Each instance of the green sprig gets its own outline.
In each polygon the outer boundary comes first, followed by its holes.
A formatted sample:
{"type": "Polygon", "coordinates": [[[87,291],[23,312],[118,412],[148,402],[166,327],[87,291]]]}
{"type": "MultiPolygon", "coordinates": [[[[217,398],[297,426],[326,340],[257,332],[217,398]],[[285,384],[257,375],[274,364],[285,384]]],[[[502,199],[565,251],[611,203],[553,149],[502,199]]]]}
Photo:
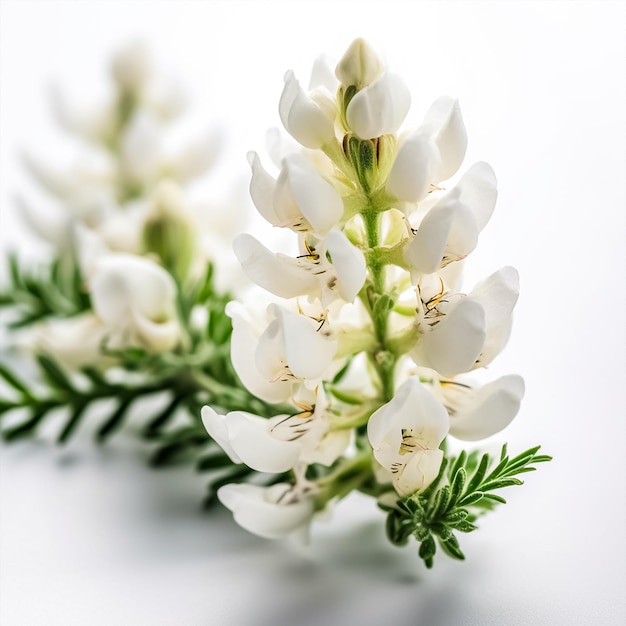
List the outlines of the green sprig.
{"type": "Polygon", "coordinates": [[[399,499],[394,506],[380,505],[388,513],[386,529],[389,538],[395,545],[405,545],[412,536],[420,543],[419,554],[428,568],[432,567],[438,543],[444,552],[453,558],[461,560],[465,558],[455,532],[469,533],[477,529],[475,522],[480,514],[492,509],[497,504],[503,504],[507,501],[494,491],[511,486],[524,484],[516,475],[536,470],[535,464],[550,461],[550,456],[537,454],[541,446],[534,447],[511,459],[507,454],[507,444],[503,445],[499,459],[495,462],[486,454],[460,452],[458,457],[444,460],[438,477],[424,493],[399,499]]]}

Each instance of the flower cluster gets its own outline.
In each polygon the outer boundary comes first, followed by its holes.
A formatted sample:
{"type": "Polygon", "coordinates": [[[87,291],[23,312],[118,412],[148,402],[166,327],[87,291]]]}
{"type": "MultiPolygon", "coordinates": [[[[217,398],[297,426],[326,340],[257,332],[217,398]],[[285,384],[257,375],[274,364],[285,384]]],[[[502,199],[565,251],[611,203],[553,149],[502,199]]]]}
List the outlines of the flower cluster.
{"type": "MultiPolygon", "coordinates": [[[[71,107],[58,89],[53,92],[53,102],[59,123],[78,140],[78,162],[65,169],[51,167],[31,155],[25,157],[25,165],[38,183],[48,194],[46,211],[35,210],[33,201],[19,198],[21,212],[34,232],[50,244],[67,274],[77,268],[90,297],[90,310],[69,319],[48,319],[21,341],[56,353],[65,364],[75,367],[96,361],[104,340],[112,350],[134,346],[156,353],[175,348],[183,338],[176,308],[178,286],[203,277],[208,263],[226,251],[227,232],[215,233],[216,213],[206,206],[196,206],[187,198],[186,187],[208,171],[217,156],[218,136],[210,132],[183,144],[177,124],[185,109],[185,94],[175,82],[162,78],[155,70],[151,55],[144,46],[137,42],[119,51],[110,64],[111,95],[103,105],[84,111],[71,107]]],[[[223,258],[218,269],[222,283],[229,263],[223,258]]]]}
{"type": "MultiPolygon", "coordinates": [[[[124,49],[111,63],[112,99],[96,112],[73,112],[57,92],[55,109],[64,127],[78,137],[85,151],[76,168],[57,172],[29,156],[26,163],[37,180],[53,197],[49,213],[34,212],[32,202],[21,201],[22,212],[35,231],[54,246],[51,262],[35,271],[26,271],[15,256],[10,259],[9,286],[0,290],[0,308],[8,310],[10,343],[28,347],[35,368],[28,379],[0,353],[0,432],[7,441],[34,435],[48,415],[66,413],[58,441],[65,444],[94,404],[103,420],[95,435],[101,442],[122,426],[140,399],[144,422],[138,434],[156,445],[152,460],[156,466],[187,459],[210,476],[206,503],[220,499],[241,526],[263,537],[307,536],[314,516],[355,490],[372,497],[387,514],[386,530],[391,543],[401,545],[414,536],[425,564],[431,566],[437,545],[454,558],[463,558],[455,533],[473,531],[477,517],[505,500],[494,491],[522,482],[515,476],[550,458],[538,453],[538,446],[510,459],[505,446],[494,465],[488,454],[450,452],[449,440],[480,441],[504,429],[517,415],[524,392],[523,378],[511,373],[481,385],[475,375],[493,362],[508,341],[518,292],[518,274],[506,266],[467,290],[462,286],[461,269],[493,212],[498,192],[492,167],[480,161],[460,172],[468,141],[457,100],[445,96],[436,100],[417,129],[400,131],[412,103],[403,79],[390,71],[365,41],[356,39],[333,71],[321,60],[315,67],[309,91],[302,88],[293,72],[287,72],[278,108],[281,121],[293,140],[273,132],[272,160],[250,152],[250,196],[260,215],[272,226],[291,231],[296,244],[290,254],[274,250],[248,233],[232,237],[227,223],[204,210],[193,210],[186,184],[207,171],[216,152],[213,138],[174,148],[164,139],[181,110],[181,92],[162,85],[143,47],[124,49]],[[224,247],[231,244],[237,261],[255,286],[239,301],[233,299],[224,247]]],[[[240,226],[242,213],[221,210],[240,226]]]]}
{"type": "Polygon", "coordinates": [[[490,364],[507,342],[518,291],[518,273],[511,267],[504,267],[467,291],[461,287],[461,267],[493,212],[497,195],[496,177],[487,162],[474,163],[457,177],[465,156],[467,137],[458,102],[449,96],[436,99],[417,130],[399,132],[410,107],[410,93],[402,78],[388,70],[366,41],[356,39],[332,72],[320,62],[314,71],[311,90],[303,89],[292,71],[287,73],[278,111],[285,129],[302,147],[273,149],[283,158],[267,167],[256,152],[248,155],[252,171],[250,192],[257,210],[270,224],[293,231],[300,247],[295,256],[272,251],[248,233],[236,237],[234,251],[248,277],[274,298],[263,311],[256,296],[248,305],[232,302],[227,310],[233,321],[232,364],[249,391],[269,402],[289,403],[294,410],[268,419],[237,411],[220,414],[207,405],[201,413],[206,429],[235,463],[243,463],[259,472],[280,474],[282,482],[269,487],[228,484],[217,493],[243,527],[266,538],[306,532],[314,514],[355,488],[390,503],[420,496],[441,477],[446,437],[467,441],[481,440],[505,428],[518,413],[525,386],[519,375],[506,375],[481,387],[473,381],[471,373],[490,364]]]}

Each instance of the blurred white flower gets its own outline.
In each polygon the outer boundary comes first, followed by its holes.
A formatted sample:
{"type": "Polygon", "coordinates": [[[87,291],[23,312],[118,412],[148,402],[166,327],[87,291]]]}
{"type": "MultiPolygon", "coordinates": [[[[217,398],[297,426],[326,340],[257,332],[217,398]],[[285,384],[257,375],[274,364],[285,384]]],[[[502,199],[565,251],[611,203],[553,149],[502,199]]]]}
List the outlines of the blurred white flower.
{"type": "Polygon", "coordinates": [[[132,345],[142,347],[150,351],[159,352],[173,348],[179,341],[181,331],[176,313],[176,286],[170,274],[149,259],[122,253],[114,253],[100,257],[96,262],[88,284],[94,312],[107,328],[110,348],[121,348],[132,345]]]}

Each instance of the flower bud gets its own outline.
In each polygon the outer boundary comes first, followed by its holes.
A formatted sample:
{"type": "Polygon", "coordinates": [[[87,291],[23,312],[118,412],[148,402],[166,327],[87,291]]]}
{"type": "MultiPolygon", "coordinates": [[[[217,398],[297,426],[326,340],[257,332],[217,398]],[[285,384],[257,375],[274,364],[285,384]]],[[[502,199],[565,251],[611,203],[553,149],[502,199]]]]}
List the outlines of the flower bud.
{"type": "Polygon", "coordinates": [[[382,74],[384,70],[384,65],[372,47],[363,38],[357,38],[352,43],[336,67],[335,74],[338,79],[345,87],[354,86],[359,90],[377,80],[382,74]]]}
{"type": "Polygon", "coordinates": [[[185,278],[192,263],[196,246],[196,237],[190,217],[183,203],[182,195],[178,186],[170,181],[162,181],[154,192],[151,205],[151,209],[145,221],[143,229],[143,244],[146,252],[156,254],[164,267],[180,280],[185,278]]]}
{"type": "Polygon", "coordinates": [[[148,48],[140,42],[135,42],[121,50],[113,59],[111,65],[111,74],[114,80],[122,90],[134,92],[139,92],[145,85],[153,73],[152,60],[148,48]]]}

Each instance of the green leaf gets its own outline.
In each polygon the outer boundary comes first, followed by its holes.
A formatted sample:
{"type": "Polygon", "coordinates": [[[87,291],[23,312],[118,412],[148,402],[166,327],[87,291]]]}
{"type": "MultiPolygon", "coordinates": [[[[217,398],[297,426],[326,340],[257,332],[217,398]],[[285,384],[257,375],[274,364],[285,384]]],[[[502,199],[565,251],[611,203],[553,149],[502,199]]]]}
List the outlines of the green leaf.
{"type": "Polygon", "coordinates": [[[85,398],[80,398],[74,406],[69,419],[57,439],[58,444],[65,444],[71,436],[83,417],[85,409],[89,403],[89,400],[85,398]]]}
{"type": "Polygon", "coordinates": [[[458,560],[465,560],[465,556],[461,550],[457,539],[454,534],[450,534],[445,540],[440,539],[439,543],[446,554],[458,560]]]}
{"type": "Polygon", "coordinates": [[[159,432],[174,415],[177,408],[184,398],[184,395],[176,395],[165,408],[152,418],[145,427],[143,433],[144,437],[149,438],[154,438],[159,436],[159,432]]]}
{"type": "Polygon", "coordinates": [[[431,511],[428,518],[434,520],[444,515],[450,502],[450,496],[451,490],[447,484],[436,493],[431,511]]]}
{"type": "Polygon", "coordinates": [[[44,405],[37,408],[29,419],[19,424],[2,431],[2,436],[6,442],[14,441],[31,436],[50,408],[49,406],[44,405]]]}
{"type": "Polygon", "coordinates": [[[30,398],[31,394],[26,384],[22,381],[2,363],[0,363],[0,376],[6,383],[25,397],[30,398]]]}
{"type": "Polygon", "coordinates": [[[52,385],[60,389],[71,392],[75,391],[74,387],[67,376],[56,362],[48,356],[44,354],[37,354],[37,360],[47,379],[52,385]]]}
{"type": "Polygon", "coordinates": [[[104,443],[114,432],[120,428],[123,423],[124,418],[130,406],[135,399],[133,396],[129,396],[129,397],[122,399],[116,409],[111,415],[101,426],[96,433],[96,439],[98,443],[104,443]]]}
{"type": "Polygon", "coordinates": [[[468,485],[466,491],[468,493],[472,493],[478,489],[486,473],[487,469],[489,465],[490,459],[489,455],[485,453],[482,457],[479,464],[468,485]]]}
{"type": "Polygon", "coordinates": [[[456,472],[452,481],[451,486],[450,504],[449,505],[450,508],[455,506],[461,497],[466,481],[467,476],[466,472],[464,468],[460,467],[456,472]]]}

